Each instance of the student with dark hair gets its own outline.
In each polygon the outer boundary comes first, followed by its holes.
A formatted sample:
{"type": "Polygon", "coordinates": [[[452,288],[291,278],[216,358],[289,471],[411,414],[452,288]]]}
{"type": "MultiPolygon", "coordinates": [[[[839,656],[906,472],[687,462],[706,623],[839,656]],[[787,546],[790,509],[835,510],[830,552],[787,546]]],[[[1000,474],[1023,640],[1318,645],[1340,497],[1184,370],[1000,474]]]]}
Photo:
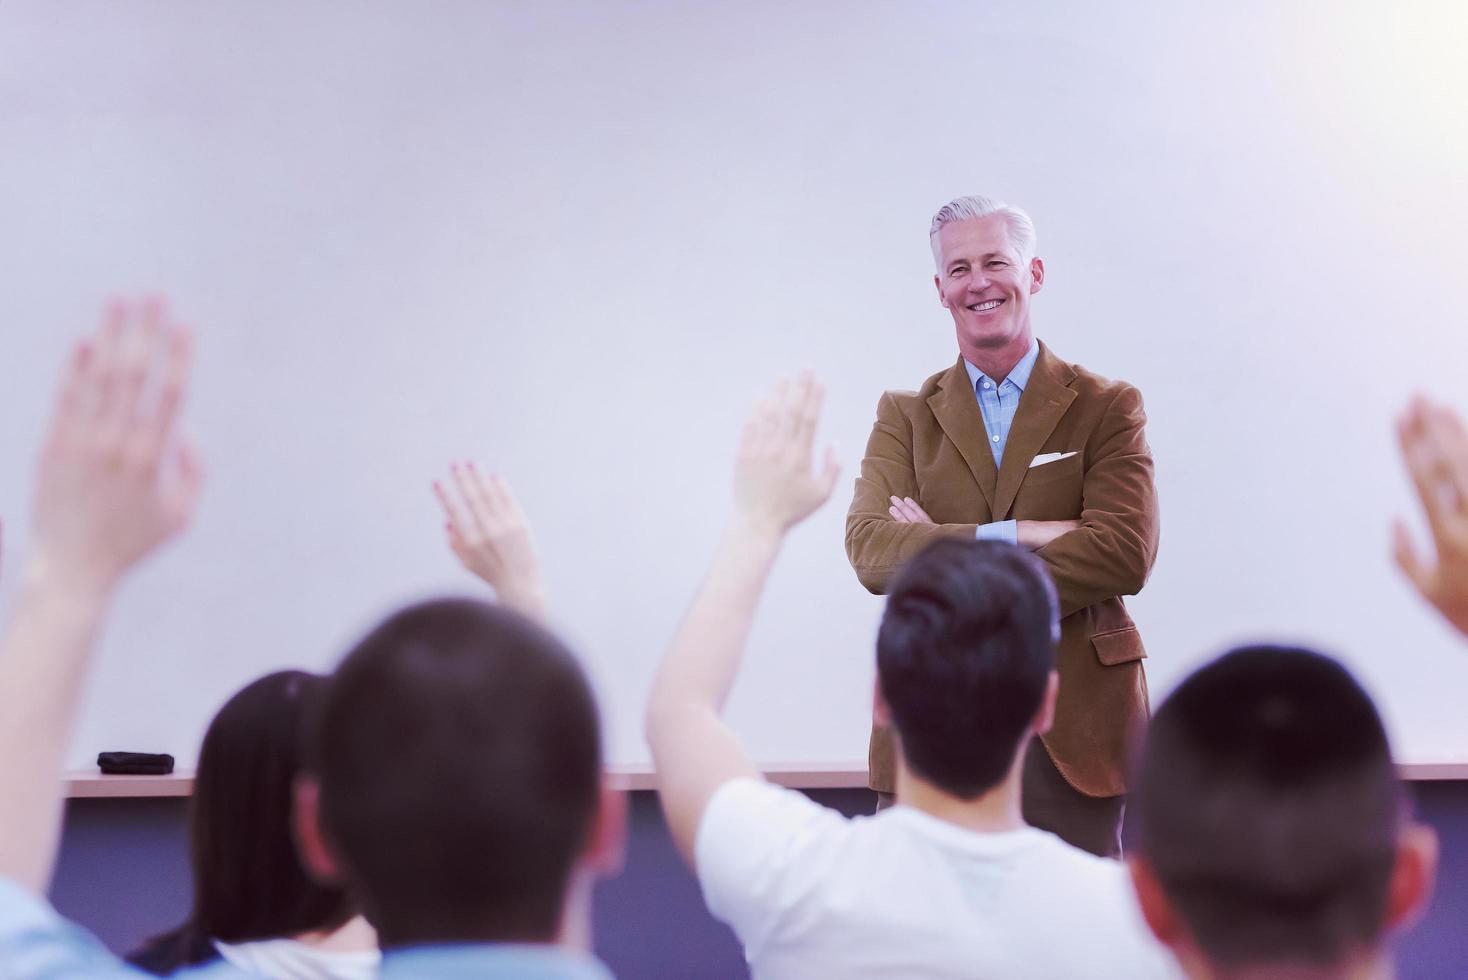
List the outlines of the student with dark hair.
{"type": "MultiPolygon", "coordinates": [[[[599,722],[587,680],[563,645],[517,613],[475,602],[450,601],[415,606],[389,619],[362,642],[334,675],[313,736],[315,777],[297,781],[297,825],[303,856],[318,880],[343,880],[382,939],[384,980],[442,977],[605,979],[609,974],[587,953],[591,880],[619,862],[624,814],[621,797],[602,788],[599,722]]],[[[189,366],[188,333],[166,321],[161,303],[113,307],[101,335],[79,346],[65,379],[38,469],[32,546],[12,616],[0,645],[0,745],[25,747],[0,756],[0,976],[137,977],[89,934],[62,920],[43,898],[57,849],[61,804],[59,773],[85,673],[111,601],[127,572],[178,534],[192,515],[201,479],[196,457],[175,426],[189,366]]],[[[195,976],[246,976],[230,963],[181,970],[195,976]]]]}
{"type": "Polygon", "coordinates": [[[767,783],[719,713],[738,672],[757,601],[787,532],[827,500],[838,474],[834,455],[812,473],[812,450],[823,392],[805,376],[762,402],[744,429],[735,469],[735,511],[711,570],[665,656],[648,703],[646,723],[664,809],[676,843],[696,872],[712,914],[733,926],[756,977],[1048,978],[1168,976],[1175,968],[1145,930],[1121,864],[1094,856],[1024,824],[1019,787],[1027,748],[1050,724],[1058,694],[1054,657],[1058,613],[1056,595],[1041,562],[1010,543],[943,540],[916,554],[893,581],[877,642],[876,718],[892,729],[897,749],[896,806],[851,821],[796,792],[767,783]]]}
{"type": "Polygon", "coordinates": [[[1429,828],[1412,822],[1383,726],[1370,698],[1340,663],[1310,651],[1275,646],[1239,649],[1196,671],[1175,690],[1154,716],[1131,803],[1136,844],[1129,857],[1136,892],[1149,925],[1193,978],[1342,978],[1391,976],[1389,938],[1415,920],[1430,896],[1436,861],[1436,838],[1429,828]]]}
{"type": "Polygon", "coordinates": [[[301,772],[305,723],[325,695],[326,677],[289,669],[261,677],[233,695],[213,719],[202,743],[190,804],[189,831],[194,898],[189,919],[179,927],[153,939],[127,959],[134,965],[163,977],[185,966],[223,959],[260,976],[277,980],[300,978],[375,978],[379,956],[374,931],[357,913],[342,886],[318,883],[305,872],[297,856],[291,816],[294,784],[301,772]]]}
{"type": "Polygon", "coordinates": [[[591,888],[597,875],[615,870],[620,860],[624,814],[621,797],[603,788],[599,717],[590,687],[575,657],[551,634],[517,612],[480,602],[455,599],[423,603],[401,611],[376,628],[351,651],[335,673],[321,716],[315,775],[302,785],[299,832],[307,858],[318,874],[342,876],[358,896],[394,968],[431,975],[439,965],[498,976],[587,976],[602,974],[572,952],[589,948],[591,888]],[[450,942],[456,949],[429,949],[450,942]]]}

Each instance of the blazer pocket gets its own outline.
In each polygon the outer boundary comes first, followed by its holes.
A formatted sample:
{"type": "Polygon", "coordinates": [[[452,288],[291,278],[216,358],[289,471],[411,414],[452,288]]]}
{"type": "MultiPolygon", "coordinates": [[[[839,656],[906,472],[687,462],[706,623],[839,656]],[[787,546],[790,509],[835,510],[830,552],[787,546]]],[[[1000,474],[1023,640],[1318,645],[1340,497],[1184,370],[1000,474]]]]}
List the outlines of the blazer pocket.
{"type": "Polygon", "coordinates": [[[1041,520],[1065,520],[1078,518],[1082,509],[1084,485],[1084,473],[1081,456],[1077,455],[1028,469],[1017,491],[1011,516],[1018,519],[1041,520]]]}
{"type": "Polygon", "coordinates": [[[1028,467],[1021,485],[1047,483],[1055,480],[1068,479],[1080,479],[1083,475],[1083,460],[1080,452],[1076,452],[1074,455],[1035,466],[1028,467]]]}
{"type": "Polygon", "coordinates": [[[1139,633],[1134,626],[1093,634],[1090,638],[1093,648],[1100,663],[1107,666],[1113,666],[1144,659],[1146,655],[1139,633]]]}

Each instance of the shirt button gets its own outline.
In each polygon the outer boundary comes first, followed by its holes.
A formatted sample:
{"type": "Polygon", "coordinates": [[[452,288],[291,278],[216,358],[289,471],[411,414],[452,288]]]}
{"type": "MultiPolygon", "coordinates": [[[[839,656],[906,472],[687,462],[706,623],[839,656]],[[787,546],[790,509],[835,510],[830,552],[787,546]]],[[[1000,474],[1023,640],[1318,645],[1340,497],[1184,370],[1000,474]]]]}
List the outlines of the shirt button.
{"type": "Polygon", "coordinates": [[[992,436],[992,441],[996,443],[1000,441],[1000,437],[997,435],[992,436]]]}
{"type": "Polygon", "coordinates": [[[984,389],[989,389],[992,387],[991,382],[985,380],[982,385],[984,389]]]}

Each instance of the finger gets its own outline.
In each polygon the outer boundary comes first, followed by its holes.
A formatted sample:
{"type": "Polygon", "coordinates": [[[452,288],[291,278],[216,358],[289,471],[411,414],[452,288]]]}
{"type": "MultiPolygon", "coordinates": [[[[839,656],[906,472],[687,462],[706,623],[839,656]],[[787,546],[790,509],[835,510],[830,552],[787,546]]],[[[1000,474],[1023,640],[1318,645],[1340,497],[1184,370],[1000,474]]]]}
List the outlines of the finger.
{"type": "Polygon", "coordinates": [[[762,423],[760,416],[760,410],[758,402],[742,426],[738,444],[737,457],[741,459],[752,457],[756,452],[759,442],[762,423]]]}
{"type": "Polygon", "coordinates": [[[481,526],[488,530],[497,523],[500,507],[485,478],[472,461],[464,464],[456,471],[463,479],[461,486],[465,493],[466,502],[481,526]]]}
{"type": "Polygon", "coordinates": [[[1451,499],[1446,501],[1454,512],[1461,512],[1465,505],[1464,498],[1468,493],[1468,440],[1464,437],[1461,421],[1453,410],[1445,406],[1435,406],[1424,412],[1423,429],[1434,450],[1438,492],[1451,499]]]}
{"type": "Polygon", "coordinates": [[[463,513],[463,509],[445,485],[436,479],[432,484],[432,488],[440,503],[448,522],[458,535],[463,536],[470,525],[470,519],[463,513]]]}
{"type": "Polygon", "coordinates": [[[801,434],[804,424],[805,406],[813,384],[813,378],[809,372],[801,372],[791,383],[784,408],[782,422],[782,439],[787,447],[809,452],[809,446],[802,445],[801,434]]]}
{"type": "Polygon", "coordinates": [[[932,523],[932,519],[922,507],[911,497],[906,497],[905,501],[909,506],[915,515],[923,521],[932,523]]]}
{"type": "Polygon", "coordinates": [[[101,330],[95,340],[87,393],[91,419],[110,419],[115,411],[117,396],[118,368],[130,310],[125,301],[113,300],[107,305],[101,330]]]}
{"type": "Polygon", "coordinates": [[[930,520],[917,502],[910,497],[906,497],[902,499],[901,504],[912,522],[917,523],[929,522],[930,520]]]}
{"type": "Polygon", "coordinates": [[[787,379],[781,379],[775,384],[771,421],[768,436],[771,441],[778,445],[786,444],[793,429],[792,416],[792,404],[797,395],[798,382],[794,384],[787,379]]]}
{"type": "Polygon", "coordinates": [[[203,468],[195,443],[191,437],[184,435],[177,439],[173,453],[171,485],[166,506],[169,517],[168,523],[175,531],[180,530],[188,524],[197,508],[204,480],[203,468]]]}
{"type": "Polygon", "coordinates": [[[155,358],[161,326],[163,308],[160,299],[150,298],[142,303],[138,312],[138,322],[132,329],[124,331],[120,340],[116,366],[118,376],[114,390],[116,402],[112,413],[120,426],[132,426],[140,415],[143,391],[155,358]]]}
{"type": "Polygon", "coordinates": [[[447,539],[451,549],[462,561],[468,553],[467,545],[455,524],[451,521],[446,520],[444,526],[447,539]]]}
{"type": "Polygon", "coordinates": [[[894,505],[889,508],[889,513],[896,522],[905,524],[911,522],[906,516],[904,512],[900,510],[894,505]]]}
{"type": "Polygon", "coordinates": [[[472,477],[466,466],[460,463],[453,463],[450,468],[453,481],[459,497],[464,505],[461,512],[466,516],[460,527],[466,538],[482,537],[487,530],[485,520],[481,519],[480,508],[477,504],[476,495],[472,477]]]}
{"type": "Polygon", "coordinates": [[[94,346],[90,340],[84,339],[74,346],[58,390],[55,417],[53,425],[53,436],[68,441],[76,428],[83,422],[89,409],[87,402],[89,379],[94,353],[94,346]]]}
{"type": "Polygon", "coordinates": [[[1420,557],[1404,522],[1398,518],[1393,525],[1393,557],[1398,567],[1420,593],[1426,596],[1430,594],[1432,573],[1420,557]]]}
{"type": "Polygon", "coordinates": [[[1434,537],[1440,537],[1445,533],[1444,519],[1438,487],[1436,451],[1426,432],[1425,421],[1420,412],[1411,412],[1399,429],[1399,439],[1404,460],[1434,537]]]}
{"type": "Polygon", "coordinates": [[[175,424],[179,407],[191,373],[193,356],[193,341],[191,332],[186,326],[178,325],[168,329],[162,339],[164,346],[163,360],[158,379],[158,390],[152,418],[154,430],[162,437],[166,437],[175,424]]]}
{"type": "Polygon", "coordinates": [[[821,493],[821,498],[823,502],[829,498],[839,478],[841,468],[838,453],[835,447],[831,446],[826,449],[820,481],[821,493]]]}
{"type": "Polygon", "coordinates": [[[758,400],[750,418],[750,437],[747,443],[749,453],[762,453],[769,443],[778,425],[776,414],[779,397],[778,384],[775,389],[758,400]]]}
{"type": "Polygon", "coordinates": [[[893,508],[902,515],[904,523],[916,523],[919,519],[917,514],[904,498],[893,497],[893,508]]]}
{"type": "Polygon", "coordinates": [[[805,458],[809,458],[813,452],[815,434],[819,423],[824,395],[824,388],[809,371],[800,376],[804,384],[802,397],[798,406],[798,415],[795,421],[795,436],[799,448],[805,458]]]}
{"type": "Polygon", "coordinates": [[[497,505],[501,513],[509,520],[521,525],[526,523],[523,512],[511,487],[508,480],[499,474],[493,474],[490,478],[490,486],[497,498],[497,505]]]}
{"type": "Polygon", "coordinates": [[[146,459],[154,460],[159,459],[175,427],[191,369],[192,357],[192,341],[188,328],[178,327],[167,331],[162,340],[165,346],[163,363],[159,371],[156,400],[151,417],[144,421],[139,429],[140,449],[146,459]]]}

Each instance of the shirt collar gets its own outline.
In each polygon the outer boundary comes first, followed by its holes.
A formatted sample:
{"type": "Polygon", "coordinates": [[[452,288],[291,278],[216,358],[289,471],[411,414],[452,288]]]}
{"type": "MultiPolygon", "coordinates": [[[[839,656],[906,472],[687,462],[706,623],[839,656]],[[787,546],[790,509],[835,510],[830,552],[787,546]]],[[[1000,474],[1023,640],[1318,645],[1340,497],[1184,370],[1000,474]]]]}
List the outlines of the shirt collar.
{"type": "MultiPolygon", "coordinates": [[[[1022,392],[1026,387],[1034,366],[1038,357],[1039,345],[1037,340],[1033,339],[1030,348],[1011,370],[1005,380],[1011,383],[1022,392]]],[[[988,378],[985,374],[964,358],[963,362],[972,384],[976,389],[981,378],[988,378]]],[[[996,388],[1004,382],[995,382],[996,388]]],[[[995,379],[989,379],[992,383],[995,379]]]]}
{"type": "Polygon", "coordinates": [[[383,953],[380,977],[385,980],[426,977],[475,979],[500,978],[519,980],[611,980],[611,975],[601,963],[589,955],[570,951],[552,945],[524,944],[467,943],[463,944],[436,944],[393,949],[383,953]]]}

